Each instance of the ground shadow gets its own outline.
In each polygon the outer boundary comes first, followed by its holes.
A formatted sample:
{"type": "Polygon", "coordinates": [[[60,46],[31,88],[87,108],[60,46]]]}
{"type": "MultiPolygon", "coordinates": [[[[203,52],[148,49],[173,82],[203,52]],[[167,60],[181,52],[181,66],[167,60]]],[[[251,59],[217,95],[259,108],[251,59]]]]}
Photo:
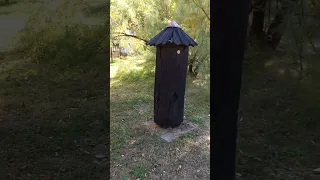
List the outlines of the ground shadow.
{"type": "MultiPolygon", "coordinates": [[[[107,165],[109,161],[108,156],[109,151],[107,138],[108,110],[107,101],[109,96],[108,87],[108,74],[105,70],[107,54],[96,54],[87,62],[80,62],[71,66],[64,64],[52,64],[48,61],[37,63],[31,60],[18,59],[19,63],[14,64],[10,69],[2,72],[0,83],[1,88],[0,93],[0,144],[1,148],[0,157],[5,166],[3,179],[21,178],[26,179],[49,179],[53,178],[66,179],[99,179],[108,177],[107,165]],[[98,152],[97,147],[105,147],[104,152],[98,152]]],[[[7,62],[13,59],[5,59],[1,63],[7,62]]]]}
{"type": "Polygon", "coordinates": [[[292,179],[317,179],[310,169],[314,169],[319,164],[319,160],[316,160],[320,153],[319,145],[311,142],[319,142],[320,137],[318,132],[320,131],[317,121],[318,117],[317,113],[320,109],[316,104],[319,100],[318,94],[319,82],[314,79],[320,76],[319,66],[319,62],[315,62],[312,58],[306,59],[306,64],[311,63],[313,68],[306,69],[305,74],[312,74],[311,76],[307,75],[301,81],[296,74],[296,66],[292,64],[292,59],[282,53],[279,54],[275,53],[271,55],[262,55],[246,60],[244,68],[243,84],[240,107],[242,111],[243,119],[240,123],[239,128],[238,172],[242,174],[244,179],[284,179],[288,177],[292,177],[292,179]]]}
{"type": "Polygon", "coordinates": [[[9,0],[7,3],[6,0],[2,0],[2,2],[0,2],[0,7],[7,7],[18,3],[18,1],[13,1],[9,0]]]}

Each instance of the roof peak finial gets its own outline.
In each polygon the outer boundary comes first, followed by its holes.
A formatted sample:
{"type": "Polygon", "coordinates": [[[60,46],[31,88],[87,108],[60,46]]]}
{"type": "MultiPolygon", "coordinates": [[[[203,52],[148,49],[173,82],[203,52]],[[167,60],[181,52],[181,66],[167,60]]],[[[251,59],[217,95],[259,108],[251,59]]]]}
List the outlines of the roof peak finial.
{"type": "Polygon", "coordinates": [[[173,19],[168,25],[167,27],[174,27],[181,28],[173,19]]]}

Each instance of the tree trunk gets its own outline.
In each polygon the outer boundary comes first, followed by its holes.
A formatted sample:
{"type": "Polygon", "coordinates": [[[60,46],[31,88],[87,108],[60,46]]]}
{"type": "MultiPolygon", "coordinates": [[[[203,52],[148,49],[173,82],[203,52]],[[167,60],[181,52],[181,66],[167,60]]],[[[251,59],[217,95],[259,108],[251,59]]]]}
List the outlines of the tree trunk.
{"type": "Polygon", "coordinates": [[[212,13],[212,27],[216,27],[211,30],[211,38],[213,39],[211,47],[211,57],[210,61],[211,79],[210,88],[212,92],[211,97],[212,138],[211,141],[212,147],[211,156],[212,160],[211,165],[212,169],[211,174],[212,179],[234,180],[235,179],[237,136],[238,110],[240,95],[242,68],[246,34],[248,23],[248,15],[250,0],[238,1],[232,1],[232,5],[230,6],[231,1],[216,1],[211,1],[212,13]]]}
{"type": "Polygon", "coordinates": [[[261,46],[265,44],[264,38],[265,36],[264,30],[265,18],[265,9],[267,0],[256,0],[253,2],[252,19],[252,23],[251,28],[250,35],[252,39],[257,41],[257,43],[261,46]]]}
{"type": "Polygon", "coordinates": [[[195,64],[196,62],[196,54],[194,54],[192,58],[189,59],[188,70],[188,72],[191,76],[196,77],[198,73],[197,72],[198,68],[199,68],[197,64],[195,64]]]}
{"type": "Polygon", "coordinates": [[[194,67],[194,63],[192,63],[188,65],[188,72],[191,76],[196,77],[197,77],[198,73],[199,65],[195,65],[194,67]]]}
{"type": "Polygon", "coordinates": [[[276,14],[276,15],[267,32],[268,40],[268,45],[274,49],[276,49],[278,46],[284,34],[286,27],[286,23],[284,20],[285,16],[287,13],[290,7],[290,4],[294,3],[298,0],[292,0],[288,1],[284,1],[281,3],[281,7],[276,14]]]}
{"type": "Polygon", "coordinates": [[[262,32],[263,34],[264,22],[264,18],[265,14],[264,10],[259,10],[261,11],[253,11],[253,16],[252,23],[251,34],[254,35],[261,35],[262,32]]]}
{"type": "Polygon", "coordinates": [[[111,46],[110,50],[110,54],[111,62],[113,62],[113,53],[112,55],[113,51],[113,48],[111,46]]]}
{"type": "Polygon", "coordinates": [[[191,62],[188,67],[188,71],[190,75],[191,74],[193,73],[193,64],[191,62]]]}
{"type": "Polygon", "coordinates": [[[267,0],[255,0],[253,6],[253,12],[252,20],[251,33],[252,35],[256,35],[261,36],[259,35],[263,34],[265,14],[265,9],[267,0]]]}
{"type": "Polygon", "coordinates": [[[284,18],[286,10],[287,9],[281,8],[276,14],[275,18],[271,24],[267,32],[268,38],[268,45],[274,49],[276,49],[277,48],[284,33],[286,25],[284,21],[284,18]]]}

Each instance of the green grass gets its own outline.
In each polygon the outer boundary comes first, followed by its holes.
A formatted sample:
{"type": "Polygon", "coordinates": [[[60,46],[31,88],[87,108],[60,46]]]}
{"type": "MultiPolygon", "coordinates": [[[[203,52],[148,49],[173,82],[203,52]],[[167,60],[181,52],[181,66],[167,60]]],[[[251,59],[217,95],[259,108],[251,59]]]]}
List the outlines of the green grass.
{"type": "MultiPolygon", "coordinates": [[[[106,101],[108,93],[104,84],[105,74],[104,69],[99,68],[94,64],[84,64],[77,67],[67,68],[45,64],[37,64],[22,60],[10,69],[3,68],[0,83],[1,88],[0,93],[1,100],[0,105],[0,134],[1,138],[0,145],[0,158],[5,165],[4,170],[5,179],[12,179],[13,177],[25,179],[40,179],[44,175],[54,179],[97,179],[105,176],[107,172],[104,168],[94,163],[95,157],[94,150],[97,145],[107,144],[106,140],[108,132],[106,131],[107,111],[106,101]],[[84,154],[83,150],[90,152],[90,154],[84,154]],[[57,78],[61,76],[65,78],[57,78]]],[[[9,68],[10,58],[3,60],[2,64],[9,68]]]]}
{"type": "MultiPolygon", "coordinates": [[[[96,54],[87,62],[74,61],[75,63],[56,61],[55,57],[46,56],[46,60],[38,61],[32,58],[24,58],[24,53],[10,52],[1,53],[0,62],[0,153],[1,164],[0,179],[82,179],[86,180],[93,179],[105,179],[109,173],[106,168],[109,162],[108,134],[107,127],[109,109],[106,102],[109,98],[108,85],[105,80],[109,77],[105,70],[107,65],[105,60],[106,54],[96,54]],[[108,157],[101,159],[96,157],[96,155],[103,155],[108,157]],[[102,146],[103,152],[97,152],[102,146]]],[[[0,8],[0,13],[9,14],[5,16],[1,16],[1,20],[8,21],[12,18],[19,20],[28,18],[16,12],[31,13],[30,11],[39,7],[40,3],[35,4],[24,2],[0,8]]],[[[3,32],[2,36],[6,37],[6,33],[15,34],[8,32],[3,32]]],[[[44,32],[51,36],[50,32],[44,32]]],[[[48,46],[53,45],[48,42],[48,46]]]]}
{"type": "Polygon", "coordinates": [[[147,174],[148,171],[146,167],[136,166],[138,167],[135,167],[133,168],[132,173],[135,178],[139,178],[144,179],[146,174],[147,174]]]}
{"type": "MultiPolygon", "coordinates": [[[[149,179],[165,178],[163,179],[177,178],[184,179],[188,178],[199,179],[190,169],[200,165],[204,170],[201,177],[209,177],[209,159],[207,155],[209,153],[209,149],[201,150],[204,148],[194,145],[196,136],[188,138],[182,138],[171,144],[166,143],[158,135],[154,134],[152,129],[148,124],[153,119],[153,98],[154,76],[154,66],[155,60],[151,57],[137,56],[135,57],[128,57],[125,59],[114,59],[114,62],[110,64],[111,78],[110,97],[111,105],[110,110],[111,120],[110,124],[111,152],[112,157],[116,156],[120,154],[119,158],[114,158],[111,162],[111,179],[122,179],[125,177],[132,179],[142,178],[149,179]],[[182,161],[187,161],[183,163],[186,168],[179,171],[175,171],[182,161]],[[202,153],[203,150],[207,153],[202,153]]],[[[194,79],[188,78],[186,96],[186,119],[194,120],[203,126],[203,131],[208,133],[209,131],[209,88],[197,84],[194,79]]],[[[199,136],[200,137],[205,135],[200,131],[199,136]]],[[[208,145],[203,146],[208,147],[208,145]]]]}
{"type": "Polygon", "coordinates": [[[188,132],[190,133],[186,133],[184,136],[185,138],[192,139],[196,137],[197,135],[197,134],[193,132],[188,132]]]}
{"type": "Polygon", "coordinates": [[[295,72],[296,67],[291,64],[292,60],[285,56],[277,54],[271,54],[271,56],[260,56],[253,59],[247,59],[245,64],[244,71],[241,105],[244,115],[239,128],[239,134],[238,171],[246,180],[289,179],[306,179],[315,180],[320,178],[311,170],[318,167],[320,163],[319,159],[320,155],[319,141],[320,139],[318,117],[319,107],[317,104],[319,97],[319,89],[320,65],[316,60],[318,56],[312,57],[306,57],[305,61],[309,68],[304,72],[310,76],[307,76],[300,82],[295,72]]]}
{"type": "MultiPolygon", "coordinates": [[[[316,77],[320,77],[320,65],[316,57],[306,57],[307,68],[305,74],[310,74],[301,81],[297,77],[290,59],[286,56],[275,54],[267,57],[262,54],[252,59],[246,59],[244,70],[243,83],[240,106],[244,114],[239,126],[237,172],[243,176],[238,179],[254,180],[285,179],[305,179],[316,180],[320,178],[311,170],[319,167],[320,147],[319,149],[320,132],[318,120],[320,83],[316,77]]],[[[154,60],[141,57],[129,57],[124,60],[117,59],[111,65],[111,143],[111,154],[117,153],[125,155],[111,161],[112,179],[121,179],[121,177],[138,178],[132,174],[134,167],[145,167],[148,171],[146,179],[168,178],[175,179],[181,178],[208,179],[209,169],[209,148],[207,143],[196,145],[196,140],[205,140],[209,132],[209,103],[210,95],[205,86],[201,86],[201,80],[188,78],[186,96],[185,113],[186,119],[190,120],[199,125],[200,130],[186,134],[180,139],[169,144],[160,139],[158,135],[154,134],[151,127],[143,125],[146,123],[152,121],[153,101],[154,60]],[[182,171],[175,170],[182,164],[182,171]],[[199,168],[201,173],[196,173],[199,168]],[[131,136],[126,135],[132,132],[131,136]]]]}

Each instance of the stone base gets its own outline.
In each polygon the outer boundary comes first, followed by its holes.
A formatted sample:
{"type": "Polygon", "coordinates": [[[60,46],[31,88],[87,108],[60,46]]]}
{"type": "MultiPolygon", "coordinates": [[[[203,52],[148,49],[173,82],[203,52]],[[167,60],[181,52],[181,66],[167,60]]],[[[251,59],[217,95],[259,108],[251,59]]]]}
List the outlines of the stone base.
{"type": "Polygon", "coordinates": [[[154,120],[150,120],[150,122],[148,122],[149,126],[156,131],[155,133],[161,137],[164,140],[168,142],[172,142],[173,140],[178,138],[185,134],[190,132],[193,131],[198,128],[198,126],[190,121],[184,120],[181,124],[181,125],[175,128],[171,128],[163,129],[161,128],[152,121],[154,120]]]}

